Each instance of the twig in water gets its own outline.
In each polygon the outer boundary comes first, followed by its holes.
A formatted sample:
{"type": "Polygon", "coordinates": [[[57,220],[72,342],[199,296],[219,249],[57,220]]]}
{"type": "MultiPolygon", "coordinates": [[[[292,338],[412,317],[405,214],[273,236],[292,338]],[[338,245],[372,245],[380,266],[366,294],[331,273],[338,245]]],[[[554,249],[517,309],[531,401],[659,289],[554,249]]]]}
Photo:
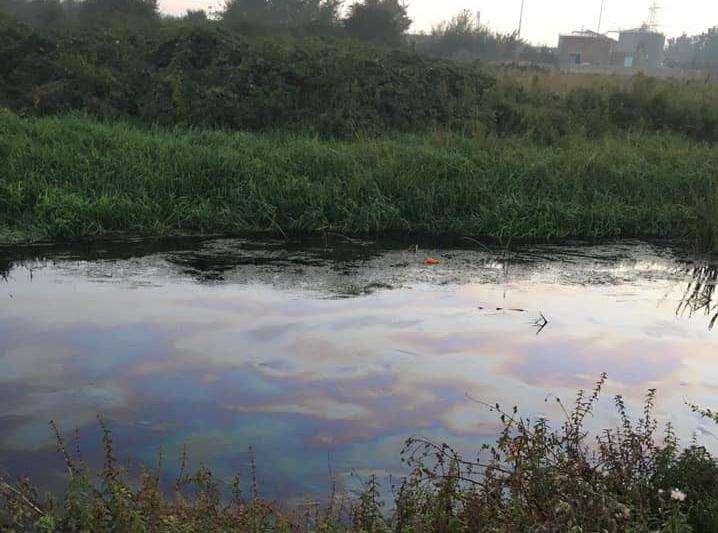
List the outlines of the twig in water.
{"type": "Polygon", "coordinates": [[[490,248],[479,241],[478,240],[468,236],[463,236],[462,238],[478,245],[487,251],[491,252],[492,251],[490,248]]]}
{"type": "Polygon", "coordinates": [[[538,336],[544,329],[547,325],[548,325],[549,321],[542,312],[539,312],[540,317],[534,321],[533,326],[537,328],[536,336],[537,335],[538,336]]]}

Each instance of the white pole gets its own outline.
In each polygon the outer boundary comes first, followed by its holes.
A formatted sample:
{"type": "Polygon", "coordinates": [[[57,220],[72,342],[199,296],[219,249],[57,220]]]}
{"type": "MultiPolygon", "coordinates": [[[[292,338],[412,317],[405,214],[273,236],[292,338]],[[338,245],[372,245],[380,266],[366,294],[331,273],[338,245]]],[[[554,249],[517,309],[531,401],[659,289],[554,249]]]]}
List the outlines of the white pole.
{"type": "Polygon", "coordinates": [[[521,0],[521,7],[519,23],[518,30],[518,37],[520,37],[521,36],[523,20],[524,10],[525,0],[521,0]]]}
{"type": "Polygon", "coordinates": [[[597,33],[601,33],[602,19],[604,8],[605,0],[601,0],[601,6],[600,11],[598,24],[597,33]]]}

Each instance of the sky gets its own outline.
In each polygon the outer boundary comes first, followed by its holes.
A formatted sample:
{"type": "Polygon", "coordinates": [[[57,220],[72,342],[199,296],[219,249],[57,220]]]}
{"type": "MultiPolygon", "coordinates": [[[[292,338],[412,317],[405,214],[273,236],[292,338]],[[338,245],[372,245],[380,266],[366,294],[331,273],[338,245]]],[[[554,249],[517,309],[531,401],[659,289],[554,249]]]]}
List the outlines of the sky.
{"type": "MultiPolygon", "coordinates": [[[[584,28],[596,30],[601,0],[525,0],[524,19],[522,36],[534,44],[557,45],[559,33],[566,33],[584,28]]],[[[451,17],[464,8],[473,12],[480,11],[482,23],[497,31],[506,32],[514,31],[518,25],[521,0],[408,0],[409,13],[414,23],[412,31],[429,31],[433,25],[451,17]]],[[[661,8],[658,13],[659,29],[670,37],[685,33],[692,34],[701,33],[710,27],[718,26],[718,0],[657,0],[661,8]]],[[[639,26],[648,19],[649,7],[654,0],[605,0],[602,30],[607,31],[639,26]]],[[[160,0],[161,9],[167,13],[180,14],[189,9],[216,9],[222,4],[222,0],[160,0]]]]}

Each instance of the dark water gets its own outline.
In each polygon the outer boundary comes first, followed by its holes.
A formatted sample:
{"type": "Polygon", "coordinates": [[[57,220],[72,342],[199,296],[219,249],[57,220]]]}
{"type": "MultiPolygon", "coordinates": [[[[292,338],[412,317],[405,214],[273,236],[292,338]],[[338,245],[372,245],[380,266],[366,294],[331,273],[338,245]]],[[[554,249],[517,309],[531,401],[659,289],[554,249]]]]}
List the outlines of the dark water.
{"type": "Polygon", "coordinates": [[[250,445],[255,452],[262,495],[286,499],[326,492],[330,468],[352,485],[349,473],[401,476],[400,449],[405,437],[418,432],[472,451],[497,434],[496,419],[470,398],[521,406],[526,415],[560,417],[550,393],[570,400],[578,387],[589,387],[603,370],[610,374],[602,411],[590,422],[597,427],[614,422],[610,394],[622,393],[635,408],[649,387],[659,388],[658,414],[687,439],[693,434],[713,449],[715,429],[689,412],[683,401],[718,407],[718,340],[709,326],[718,311],[712,299],[717,270],[675,249],[634,242],[596,246],[532,247],[509,254],[482,248],[442,250],[359,242],[292,244],[238,240],[176,241],[107,243],[90,247],[0,248],[0,415],[0,468],[11,474],[28,473],[45,487],[57,486],[64,470],[47,423],[53,418],[69,434],[79,427],[79,446],[86,461],[98,463],[101,445],[95,416],[101,412],[116,435],[120,455],[132,472],[156,463],[161,448],[167,481],[176,474],[180,452],[185,445],[193,466],[209,465],[228,483],[235,471],[247,476],[250,445]],[[428,255],[442,261],[431,268],[423,263],[428,255]],[[549,322],[540,330],[542,313],[549,322]]]}

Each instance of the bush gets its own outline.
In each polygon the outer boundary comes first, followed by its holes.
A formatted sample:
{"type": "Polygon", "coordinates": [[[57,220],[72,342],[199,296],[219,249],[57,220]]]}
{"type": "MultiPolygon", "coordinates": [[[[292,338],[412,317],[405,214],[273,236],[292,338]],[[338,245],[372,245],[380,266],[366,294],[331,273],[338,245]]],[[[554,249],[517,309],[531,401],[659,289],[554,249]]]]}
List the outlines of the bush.
{"type": "Polygon", "coordinates": [[[416,499],[426,502],[418,509],[429,509],[434,531],[712,531],[718,517],[718,477],[718,464],[705,448],[694,444],[681,449],[669,423],[661,443],[657,436],[657,420],[652,416],[656,390],[648,391],[642,416],[635,422],[631,419],[621,397],[614,398],[620,422],[619,427],[604,430],[591,439],[584,425],[586,418],[591,415],[605,381],[604,375],[591,393],[580,391],[570,411],[557,399],[566,417],[558,427],[542,417],[533,421],[521,416],[516,408],[505,410],[498,405],[485,405],[497,414],[503,429],[495,445],[485,447],[476,460],[466,460],[446,444],[438,444],[419,438],[408,439],[404,453],[414,472],[404,483],[397,502],[398,509],[409,509],[402,522],[425,524],[426,516],[416,512],[416,499]]]}
{"type": "Polygon", "coordinates": [[[160,31],[100,30],[45,32],[7,21],[0,26],[0,56],[1,60],[0,103],[20,112],[42,114],[82,110],[103,118],[132,117],[151,123],[208,125],[253,130],[285,128],[338,135],[395,130],[429,129],[436,126],[470,122],[477,118],[477,103],[492,80],[478,68],[423,57],[409,51],[377,48],[347,41],[310,39],[294,42],[241,37],[214,24],[167,26],[160,31]]]}

